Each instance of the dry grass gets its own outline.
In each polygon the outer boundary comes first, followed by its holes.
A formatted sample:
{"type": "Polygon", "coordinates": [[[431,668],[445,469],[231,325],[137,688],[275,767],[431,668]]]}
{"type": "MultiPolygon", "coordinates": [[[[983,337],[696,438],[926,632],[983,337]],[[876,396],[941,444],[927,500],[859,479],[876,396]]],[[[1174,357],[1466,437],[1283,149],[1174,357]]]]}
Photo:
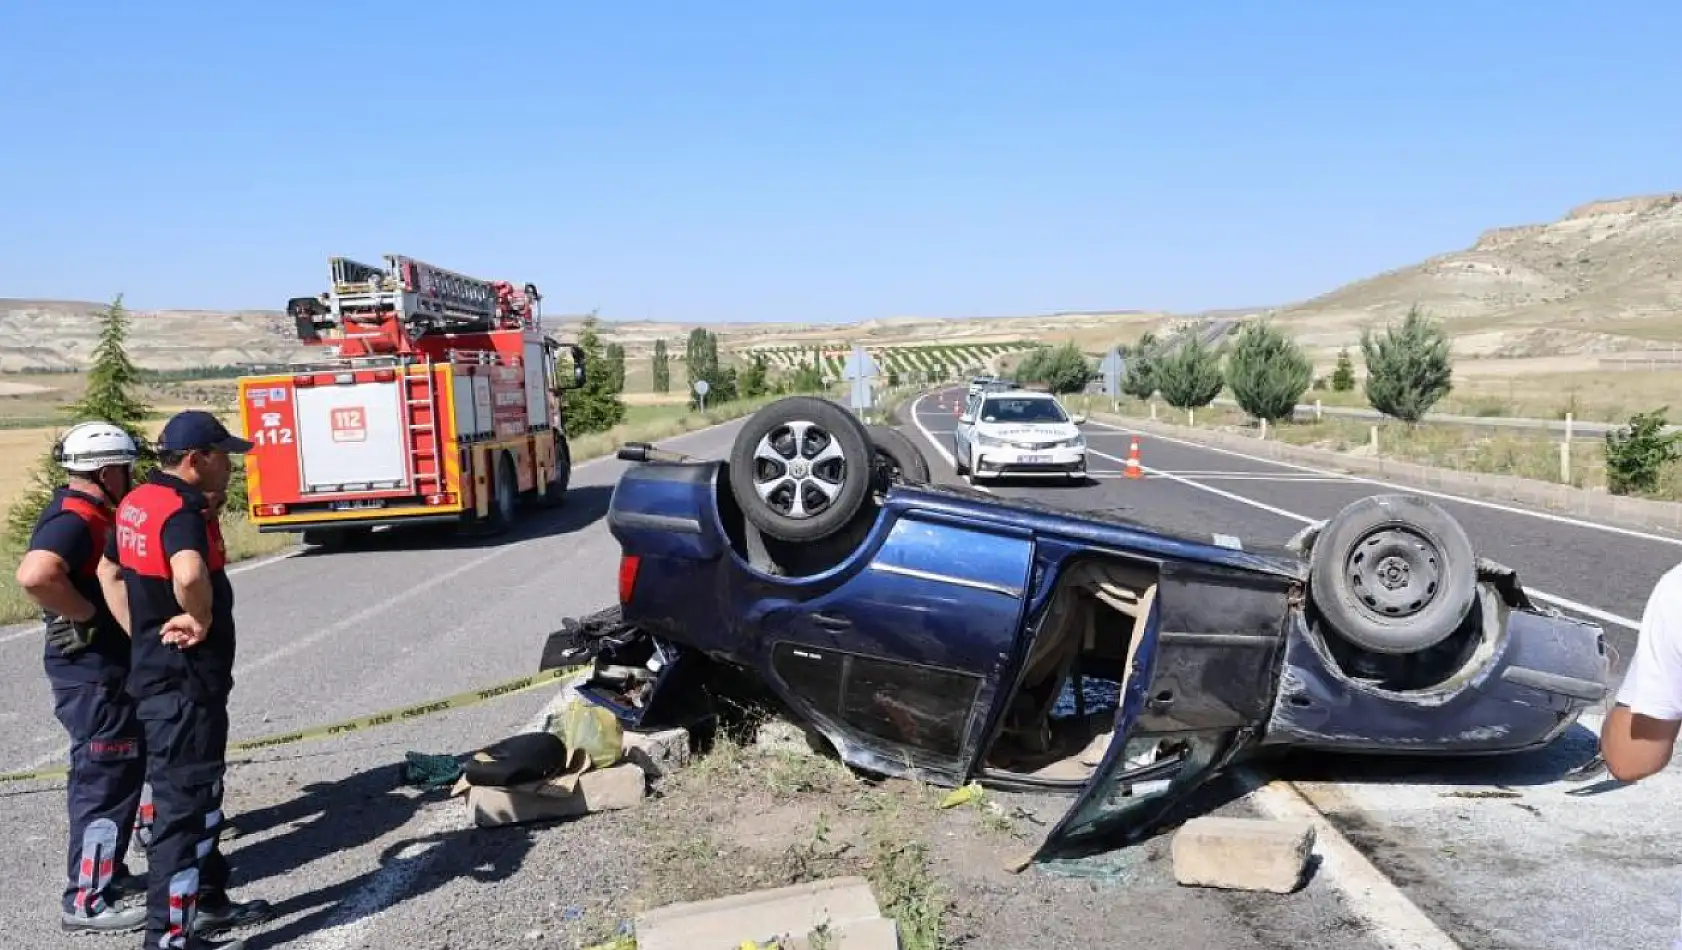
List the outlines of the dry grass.
{"type": "MultiPolygon", "coordinates": [[[[1453,391],[1432,408],[1435,413],[1483,417],[1509,416],[1563,420],[1567,411],[1580,421],[1627,423],[1631,415],[1670,405],[1672,420],[1682,415],[1682,369],[1623,370],[1605,369],[1513,375],[1501,374],[1477,375],[1463,374],[1458,368],[1453,391]]],[[[1359,382],[1354,390],[1343,392],[1310,390],[1301,401],[1308,404],[1319,398],[1325,406],[1370,407],[1359,382]]]]}

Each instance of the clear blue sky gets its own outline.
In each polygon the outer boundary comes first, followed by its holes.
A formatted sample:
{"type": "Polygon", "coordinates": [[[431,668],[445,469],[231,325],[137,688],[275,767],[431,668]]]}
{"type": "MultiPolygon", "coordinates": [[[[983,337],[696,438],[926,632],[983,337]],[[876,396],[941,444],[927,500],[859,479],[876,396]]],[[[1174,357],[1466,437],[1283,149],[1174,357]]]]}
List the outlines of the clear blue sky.
{"type": "Polygon", "coordinates": [[[1283,303],[1471,242],[1484,227],[1548,220],[1590,199],[1682,188],[1682,3],[1445,2],[947,3],[658,2],[630,5],[572,3],[397,3],[15,2],[0,5],[0,296],[104,299],[123,291],[132,307],[280,308],[288,296],[323,290],[327,256],[405,253],[478,276],[537,282],[550,314],[599,307],[606,318],[847,320],[908,314],[954,316],[1094,308],[1194,309],[1283,303]]]}

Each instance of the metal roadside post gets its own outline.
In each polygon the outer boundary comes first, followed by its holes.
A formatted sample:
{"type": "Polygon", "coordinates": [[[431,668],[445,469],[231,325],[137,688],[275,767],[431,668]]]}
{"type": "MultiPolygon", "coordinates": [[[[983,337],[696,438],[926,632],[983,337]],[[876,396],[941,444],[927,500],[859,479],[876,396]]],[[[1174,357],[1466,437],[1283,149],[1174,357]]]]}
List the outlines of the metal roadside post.
{"type": "Polygon", "coordinates": [[[1099,367],[1103,375],[1104,391],[1111,401],[1111,413],[1117,412],[1121,381],[1125,373],[1125,360],[1117,349],[1113,348],[1106,353],[1099,367]]]}
{"type": "Polygon", "coordinates": [[[878,371],[874,362],[862,346],[855,344],[843,369],[843,378],[851,381],[851,408],[862,417],[872,408],[872,397],[871,384],[878,371]]]}
{"type": "Polygon", "coordinates": [[[704,379],[700,379],[695,382],[693,386],[699,400],[699,410],[704,412],[706,408],[706,396],[710,388],[708,381],[704,379]]]}

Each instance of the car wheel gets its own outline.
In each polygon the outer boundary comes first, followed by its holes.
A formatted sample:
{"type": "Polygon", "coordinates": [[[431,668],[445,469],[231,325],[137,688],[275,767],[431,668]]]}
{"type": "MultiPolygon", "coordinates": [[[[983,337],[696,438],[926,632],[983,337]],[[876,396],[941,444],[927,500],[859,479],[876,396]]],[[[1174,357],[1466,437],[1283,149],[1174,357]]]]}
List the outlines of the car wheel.
{"type": "Polygon", "coordinates": [[[927,484],[932,476],[926,459],[913,442],[902,432],[888,427],[871,425],[866,427],[869,438],[876,451],[877,470],[885,484],[927,484]]]}
{"type": "Polygon", "coordinates": [[[966,461],[966,454],[961,443],[954,436],[953,445],[953,456],[955,472],[958,476],[962,477],[967,476],[968,471],[966,461]]]}
{"type": "Polygon", "coordinates": [[[1328,521],[1314,542],[1311,558],[1310,583],[1315,605],[1332,630],[1361,648],[1384,654],[1406,654],[1432,647],[1454,633],[1474,604],[1477,575],[1474,551],[1462,527],[1444,510],[1420,496],[1398,494],[1368,496],[1350,504],[1328,521]]]}
{"type": "Polygon", "coordinates": [[[558,507],[564,504],[566,493],[569,485],[571,463],[569,446],[565,438],[557,434],[554,445],[555,463],[554,477],[545,488],[542,498],[544,505],[551,507],[558,507]]]}
{"type": "Polygon", "coordinates": [[[747,519],[767,535],[785,541],[809,542],[823,538],[846,526],[868,497],[874,472],[875,453],[864,425],[839,405],[819,397],[795,396],[776,401],[755,413],[735,438],[730,461],[731,488],[747,519]]]}

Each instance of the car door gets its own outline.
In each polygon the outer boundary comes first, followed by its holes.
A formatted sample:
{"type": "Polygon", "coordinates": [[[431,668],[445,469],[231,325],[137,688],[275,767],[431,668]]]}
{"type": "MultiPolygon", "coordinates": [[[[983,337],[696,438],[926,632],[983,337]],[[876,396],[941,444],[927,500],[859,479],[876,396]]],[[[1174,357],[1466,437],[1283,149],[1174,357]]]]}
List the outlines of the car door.
{"type": "Polygon", "coordinates": [[[1102,761],[1073,805],[1041,841],[1036,856],[1097,841],[1108,845],[1133,842],[1146,835],[1178,804],[1217,774],[1255,738],[1266,722],[1274,692],[1275,671],[1288,623],[1292,579],[1195,561],[1165,562],[1150,601],[1144,633],[1132,644],[1112,741],[1102,761]]]}
{"type": "Polygon", "coordinates": [[[843,759],[858,767],[907,777],[917,774],[961,780],[1000,693],[1000,681],[1022,646],[1021,626],[1034,551],[1032,532],[1007,522],[968,520],[947,513],[894,506],[887,509],[871,537],[848,562],[820,577],[779,582],[780,602],[766,610],[759,623],[768,683],[829,739],[843,759]]]}
{"type": "Polygon", "coordinates": [[[967,396],[964,406],[961,410],[953,432],[954,444],[954,453],[961,462],[967,464],[971,456],[971,444],[975,423],[975,417],[984,394],[977,393],[967,396]]]}

